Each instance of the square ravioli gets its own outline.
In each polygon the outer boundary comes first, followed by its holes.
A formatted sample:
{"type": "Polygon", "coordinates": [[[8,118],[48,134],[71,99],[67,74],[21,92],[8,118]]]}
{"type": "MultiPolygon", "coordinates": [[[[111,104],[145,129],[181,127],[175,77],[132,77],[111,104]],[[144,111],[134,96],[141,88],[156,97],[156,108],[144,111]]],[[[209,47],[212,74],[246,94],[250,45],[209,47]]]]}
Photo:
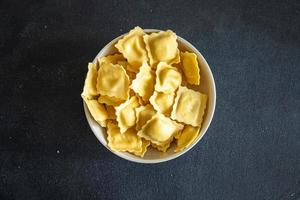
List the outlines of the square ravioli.
{"type": "Polygon", "coordinates": [[[102,127],[106,127],[106,121],[108,118],[108,114],[106,110],[104,105],[99,103],[97,100],[91,100],[84,98],[83,98],[88,108],[90,113],[95,121],[97,121],[102,127]]]}
{"type": "Polygon", "coordinates": [[[123,103],[125,100],[120,99],[115,97],[105,96],[107,95],[101,95],[100,97],[99,95],[98,102],[100,103],[112,106],[117,106],[123,103]]]}
{"type": "Polygon", "coordinates": [[[176,96],[171,115],[171,118],[174,120],[197,127],[201,127],[201,125],[203,118],[204,113],[206,106],[207,101],[207,97],[206,95],[187,88],[185,87],[180,86],[178,90],[177,91],[176,96]]]}
{"type": "Polygon", "coordinates": [[[148,62],[148,58],[143,37],[145,35],[144,30],[139,27],[136,27],[132,30],[126,35],[121,39],[118,42],[115,46],[123,55],[128,61],[128,63],[133,67],[131,68],[134,72],[138,72],[139,68],[142,64],[144,61],[148,62]]]}
{"type": "Polygon", "coordinates": [[[182,65],[182,70],[186,79],[186,80],[189,84],[198,85],[200,84],[200,69],[198,65],[197,56],[196,54],[188,52],[182,52],[180,53],[182,65]]]}
{"type": "Polygon", "coordinates": [[[148,140],[142,139],[142,146],[141,150],[132,152],[134,154],[141,157],[144,157],[145,154],[149,145],[150,145],[150,142],[148,140]]]}
{"type": "Polygon", "coordinates": [[[98,77],[97,69],[96,65],[92,63],[89,63],[88,66],[88,70],[85,81],[84,86],[83,92],[82,92],[81,96],[86,98],[88,99],[92,99],[99,94],[97,90],[96,84],[97,82],[97,75],[98,77]]]}
{"type": "Polygon", "coordinates": [[[130,82],[135,79],[136,75],[133,71],[132,73],[131,67],[132,68],[127,61],[118,61],[117,64],[121,65],[125,69],[128,76],[129,76],[130,82]]]}
{"type": "Polygon", "coordinates": [[[126,61],[126,60],[123,56],[123,55],[118,53],[116,54],[110,55],[99,58],[98,57],[98,61],[99,67],[102,63],[107,62],[105,63],[119,64],[119,62],[126,61]]]}
{"type": "Polygon", "coordinates": [[[118,124],[118,125],[120,128],[120,132],[123,133],[128,129],[134,126],[136,122],[136,118],[135,109],[136,108],[140,105],[139,104],[137,97],[133,96],[128,100],[114,109],[116,109],[116,117],[118,124]]]}
{"type": "Polygon", "coordinates": [[[175,93],[172,93],[168,94],[155,91],[154,92],[153,94],[150,98],[150,102],[151,104],[157,112],[167,115],[168,115],[171,113],[172,109],[172,107],[174,100],[175,93]]]}
{"type": "Polygon", "coordinates": [[[153,92],[154,88],[155,79],[155,75],[154,73],[148,65],[147,62],[144,62],[136,76],[136,80],[135,78],[132,82],[131,89],[141,97],[144,101],[148,101],[153,92]]]}
{"type": "Polygon", "coordinates": [[[160,92],[167,93],[174,93],[176,89],[180,86],[182,81],[182,77],[177,68],[171,66],[164,62],[160,62],[157,67],[156,72],[156,79],[155,90],[160,92]]]}
{"type": "Polygon", "coordinates": [[[179,63],[180,61],[180,57],[178,48],[177,37],[175,33],[169,30],[167,31],[162,31],[157,33],[153,33],[149,35],[144,35],[144,39],[149,58],[150,58],[150,62],[151,66],[155,67],[157,63],[161,62],[159,61],[165,62],[169,64],[175,63],[179,63]]]}
{"type": "Polygon", "coordinates": [[[188,125],[186,125],[180,135],[176,137],[177,141],[177,145],[175,151],[176,152],[180,151],[188,147],[194,142],[198,135],[200,130],[200,127],[195,127],[188,125]]]}
{"type": "Polygon", "coordinates": [[[142,106],[138,107],[135,109],[136,115],[136,129],[139,130],[141,129],[143,125],[145,125],[147,121],[151,119],[155,114],[156,113],[152,106],[149,104],[145,105],[147,106],[142,106]]]}
{"type": "Polygon", "coordinates": [[[157,113],[149,120],[148,121],[137,134],[139,136],[151,141],[151,143],[153,143],[157,145],[164,146],[165,144],[170,142],[173,138],[173,136],[182,130],[184,126],[170,119],[159,113],[157,113]]]}
{"type": "Polygon", "coordinates": [[[157,145],[152,143],[151,145],[154,149],[155,148],[160,151],[165,152],[167,151],[171,144],[171,140],[170,142],[163,145],[157,145]]]}
{"type": "Polygon", "coordinates": [[[138,154],[142,154],[143,148],[143,142],[141,138],[137,136],[136,131],[135,129],[130,129],[123,133],[120,133],[120,129],[119,128],[116,124],[112,122],[108,122],[107,127],[107,133],[108,137],[107,139],[108,141],[108,145],[112,150],[117,151],[122,151],[135,152],[138,154]]]}
{"type": "Polygon", "coordinates": [[[112,120],[116,119],[116,112],[115,114],[116,111],[114,107],[109,105],[105,105],[106,110],[108,115],[108,119],[114,119],[112,120]]]}
{"type": "Polygon", "coordinates": [[[112,46],[116,47],[114,53],[97,58],[97,63],[89,63],[83,90],[81,96],[84,100],[91,115],[97,123],[103,127],[107,127],[108,141],[108,147],[114,151],[126,151],[137,156],[143,157],[150,145],[158,151],[165,152],[169,149],[172,142],[176,143],[175,152],[181,151],[193,144],[199,136],[205,112],[208,97],[204,94],[189,88],[193,85],[200,85],[200,69],[202,61],[195,53],[186,51],[177,41],[177,35],[170,30],[149,33],[145,33],[140,27],[136,27],[123,36],[112,46]]]}
{"type": "Polygon", "coordinates": [[[121,65],[103,62],[103,64],[102,62],[98,71],[97,86],[98,92],[102,95],[104,95],[112,97],[116,97],[116,98],[125,100],[128,99],[129,95],[129,78],[125,70],[121,65]]]}

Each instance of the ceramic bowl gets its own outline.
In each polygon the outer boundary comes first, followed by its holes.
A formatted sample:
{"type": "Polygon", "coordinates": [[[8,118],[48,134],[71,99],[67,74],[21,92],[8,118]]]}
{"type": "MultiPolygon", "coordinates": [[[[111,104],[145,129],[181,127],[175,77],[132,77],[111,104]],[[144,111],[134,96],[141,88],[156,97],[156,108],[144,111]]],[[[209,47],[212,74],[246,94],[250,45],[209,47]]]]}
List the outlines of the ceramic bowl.
{"type": "MultiPolygon", "coordinates": [[[[202,92],[208,95],[208,98],[206,110],[202,124],[202,129],[201,127],[200,133],[195,141],[187,148],[179,152],[174,152],[175,147],[173,143],[166,153],[161,152],[148,146],[148,150],[143,158],[136,156],[126,152],[117,152],[113,151],[108,147],[106,138],[107,138],[106,130],[99,125],[92,117],[85,103],[83,103],[84,107],[85,114],[90,127],[97,138],[107,149],[116,155],[124,159],[135,162],[140,163],[158,163],[168,161],[178,157],[186,153],[190,150],[199,142],[206,132],[213,118],[216,102],[216,90],[213,75],[209,66],[205,59],[199,51],[190,43],[186,40],[177,35],[178,46],[181,51],[186,50],[194,53],[197,55],[200,68],[200,72],[201,80],[200,86],[195,86],[189,87],[195,90],[202,92]]],[[[93,62],[95,63],[98,57],[106,56],[117,52],[117,50],[114,46],[118,40],[122,38],[126,34],[123,34],[110,42],[98,53],[93,62]]],[[[143,29],[147,33],[157,32],[161,30],[153,29],[143,29]]]]}

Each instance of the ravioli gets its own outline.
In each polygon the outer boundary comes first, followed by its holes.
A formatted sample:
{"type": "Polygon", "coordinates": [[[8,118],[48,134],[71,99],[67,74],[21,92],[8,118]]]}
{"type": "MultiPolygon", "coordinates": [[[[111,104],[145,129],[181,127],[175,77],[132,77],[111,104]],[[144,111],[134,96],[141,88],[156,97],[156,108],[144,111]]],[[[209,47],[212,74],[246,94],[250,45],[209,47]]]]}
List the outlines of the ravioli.
{"type": "Polygon", "coordinates": [[[178,137],[177,142],[177,146],[175,150],[175,152],[181,151],[182,150],[188,147],[194,142],[197,137],[199,133],[200,127],[195,127],[188,125],[186,125],[183,130],[180,136],[178,137]]]}
{"type": "MultiPolygon", "coordinates": [[[[144,102],[142,98],[143,97],[141,97],[138,95],[135,94],[131,96],[136,96],[140,105],[145,105],[148,104],[144,102]]],[[[134,93],[134,92],[133,91],[133,93],[134,93]]]]}
{"type": "Polygon", "coordinates": [[[136,130],[140,130],[141,129],[143,125],[145,125],[147,121],[151,119],[155,114],[156,113],[152,106],[149,104],[145,105],[147,106],[142,106],[138,107],[135,109],[136,117],[136,130]]]}
{"type": "MultiPolygon", "coordinates": [[[[137,74],[140,69],[141,65],[139,67],[133,66],[128,63],[127,67],[126,68],[127,72],[130,72],[136,75],[136,72],[137,74]]],[[[146,62],[145,60],[144,62],[146,62]]]]}
{"type": "Polygon", "coordinates": [[[151,66],[155,67],[157,63],[162,62],[160,61],[165,62],[169,64],[178,63],[180,62],[180,57],[178,48],[177,37],[175,33],[170,30],[166,30],[168,31],[161,31],[157,33],[153,33],[149,35],[144,35],[144,39],[146,46],[146,47],[150,61],[151,66]]]}
{"type": "Polygon", "coordinates": [[[134,128],[130,129],[123,133],[120,133],[120,131],[119,127],[115,124],[111,122],[108,122],[107,126],[107,130],[108,138],[107,137],[108,142],[108,146],[114,151],[119,151],[138,152],[142,152],[143,150],[143,142],[141,138],[137,136],[136,131],[134,128]]]}
{"type": "Polygon", "coordinates": [[[124,100],[128,99],[129,95],[129,78],[125,70],[121,65],[103,62],[100,66],[99,71],[98,69],[97,87],[98,91],[101,95],[105,95],[111,97],[113,97],[124,100]]]}
{"type": "Polygon", "coordinates": [[[108,118],[108,114],[106,110],[104,105],[99,103],[97,100],[91,100],[84,98],[83,98],[90,112],[90,113],[96,122],[97,121],[102,127],[106,127],[106,121],[108,118]]]}
{"type": "Polygon", "coordinates": [[[176,96],[171,115],[171,117],[173,120],[194,126],[201,127],[201,125],[204,113],[206,107],[207,97],[206,95],[187,88],[186,87],[182,87],[180,86],[176,94],[176,96]]]}
{"type": "Polygon", "coordinates": [[[148,65],[147,62],[144,62],[136,76],[136,80],[135,78],[132,82],[131,89],[141,97],[144,101],[148,101],[153,92],[154,88],[155,79],[155,75],[154,73],[148,65]]]}
{"type": "Polygon", "coordinates": [[[197,55],[194,53],[186,52],[182,52],[180,53],[182,65],[182,69],[187,81],[189,84],[198,85],[200,84],[200,71],[197,60],[197,55]]]}
{"type": "Polygon", "coordinates": [[[97,64],[89,63],[83,90],[81,95],[84,100],[91,115],[102,127],[106,127],[107,133],[108,147],[114,151],[128,152],[133,155],[143,157],[150,145],[158,151],[165,152],[170,148],[172,141],[176,142],[175,152],[181,151],[191,146],[199,136],[205,113],[208,96],[197,91],[188,88],[194,85],[200,85],[200,67],[205,61],[198,59],[196,54],[192,52],[184,51],[178,46],[176,34],[170,30],[157,32],[149,34],[145,33],[140,27],[136,27],[116,42],[115,47],[119,52],[97,58],[97,64]]]}
{"type": "Polygon", "coordinates": [[[168,143],[172,140],[174,135],[183,129],[183,125],[180,124],[175,122],[170,119],[159,113],[157,113],[149,120],[147,122],[137,134],[141,137],[151,141],[151,143],[162,146],[168,143]]]}
{"type": "Polygon", "coordinates": [[[98,64],[100,65],[105,62],[108,63],[115,64],[119,64],[119,62],[125,61],[125,59],[122,54],[117,54],[119,53],[111,55],[110,55],[102,57],[98,59],[98,64]]]}
{"type": "Polygon", "coordinates": [[[144,157],[145,154],[149,145],[150,145],[150,142],[148,140],[142,139],[142,147],[140,151],[135,151],[132,153],[138,156],[143,157],[144,157]]]}
{"type": "Polygon", "coordinates": [[[109,105],[104,106],[106,107],[106,110],[108,114],[108,119],[116,119],[116,114],[115,113],[116,111],[114,107],[109,105]]]}
{"type": "Polygon", "coordinates": [[[182,81],[182,77],[180,73],[178,72],[177,68],[171,66],[164,62],[160,62],[157,66],[156,73],[156,79],[155,90],[160,92],[167,93],[174,93],[175,91],[180,85],[182,81]]]}
{"type": "Polygon", "coordinates": [[[171,142],[167,143],[161,146],[161,145],[152,144],[150,145],[160,151],[165,152],[167,151],[171,144],[171,142]]]}
{"type": "Polygon", "coordinates": [[[150,98],[150,102],[151,104],[157,112],[167,115],[169,115],[170,114],[172,110],[172,106],[174,101],[174,97],[175,93],[172,93],[168,94],[154,91],[153,95],[150,98]]]}
{"type": "Polygon", "coordinates": [[[111,106],[117,106],[123,103],[126,100],[119,99],[115,97],[110,97],[105,95],[101,95],[98,99],[98,102],[101,103],[111,106]]]}
{"type": "Polygon", "coordinates": [[[122,104],[117,107],[116,108],[116,119],[120,128],[120,132],[123,133],[128,129],[134,126],[136,122],[136,117],[135,110],[139,105],[137,97],[134,96],[122,104]]]}
{"type": "Polygon", "coordinates": [[[135,78],[136,74],[129,69],[130,68],[131,68],[127,61],[119,61],[116,63],[122,66],[123,66],[124,69],[126,69],[126,72],[129,77],[131,83],[135,78]]]}
{"type": "Polygon", "coordinates": [[[97,82],[97,75],[98,77],[96,65],[92,63],[89,63],[88,66],[88,70],[85,81],[83,91],[81,95],[81,96],[86,98],[88,99],[92,99],[99,94],[97,90],[96,84],[97,82]]]}
{"type": "Polygon", "coordinates": [[[134,29],[129,32],[130,33],[126,35],[121,39],[118,42],[115,46],[123,55],[128,61],[128,63],[133,67],[131,68],[134,72],[138,72],[139,68],[142,64],[144,61],[148,61],[148,58],[143,37],[145,34],[143,30],[139,27],[135,27],[134,29]]]}

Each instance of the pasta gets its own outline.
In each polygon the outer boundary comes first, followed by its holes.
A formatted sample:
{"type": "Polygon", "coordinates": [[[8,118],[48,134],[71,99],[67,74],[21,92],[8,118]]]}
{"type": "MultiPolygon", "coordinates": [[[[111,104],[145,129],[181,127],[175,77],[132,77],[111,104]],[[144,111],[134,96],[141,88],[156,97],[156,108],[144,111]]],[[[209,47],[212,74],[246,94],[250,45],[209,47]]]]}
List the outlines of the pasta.
{"type": "Polygon", "coordinates": [[[153,95],[150,98],[150,102],[156,111],[163,114],[168,115],[171,113],[172,109],[172,107],[174,99],[174,93],[170,93],[170,94],[154,91],[153,95]]]}
{"type": "Polygon", "coordinates": [[[103,62],[100,66],[99,70],[98,71],[97,86],[98,92],[102,95],[106,95],[112,97],[117,97],[115,98],[126,100],[129,96],[129,78],[125,70],[121,65],[103,62]]]}
{"type": "Polygon", "coordinates": [[[137,73],[136,77],[137,78],[132,81],[131,89],[141,97],[144,101],[148,101],[153,92],[154,88],[155,76],[154,72],[153,72],[146,62],[141,66],[141,67],[139,72],[137,73]]]}
{"type": "Polygon", "coordinates": [[[152,106],[149,104],[145,105],[147,106],[142,106],[135,108],[136,116],[136,129],[139,130],[141,129],[143,125],[145,125],[147,121],[151,119],[155,114],[156,113],[152,106]]]}
{"type": "Polygon", "coordinates": [[[177,123],[168,118],[161,114],[157,113],[149,120],[147,122],[137,134],[141,137],[147,140],[149,140],[154,144],[163,146],[164,144],[168,143],[172,140],[174,135],[183,129],[183,125],[177,123]]]}
{"type": "Polygon", "coordinates": [[[106,127],[106,121],[108,118],[108,114],[103,104],[98,103],[98,101],[96,100],[91,100],[84,98],[83,98],[92,116],[101,126],[106,127]]]}
{"type": "Polygon", "coordinates": [[[114,107],[109,105],[104,106],[106,107],[107,115],[108,113],[108,118],[106,119],[114,119],[112,120],[116,119],[116,114],[115,113],[116,111],[114,107]]]}
{"type": "Polygon", "coordinates": [[[136,119],[135,108],[139,106],[138,100],[137,97],[134,96],[122,104],[117,107],[116,108],[116,119],[120,128],[120,132],[123,133],[129,128],[134,126],[136,122],[136,119]]]}
{"type": "Polygon", "coordinates": [[[99,94],[97,90],[96,84],[97,82],[97,69],[95,64],[91,63],[89,63],[88,66],[88,72],[86,76],[84,87],[83,91],[81,95],[83,98],[92,99],[99,94]]]}
{"type": "Polygon", "coordinates": [[[143,40],[143,36],[145,35],[144,31],[139,27],[136,27],[128,33],[124,38],[119,40],[117,44],[115,46],[123,55],[128,61],[128,63],[133,67],[131,68],[133,72],[138,72],[139,68],[142,64],[144,61],[148,61],[147,53],[145,48],[145,44],[143,40]]]}
{"type": "Polygon", "coordinates": [[[180,86],[182,79],[181,75],[178,71],[177,68],[171,66],[164,62],[160,62],[157,67],[156,72],[156,79],[155,90],[160,92],[169,93],[174,93],[176,89],[180,86]]]}
{"type": "Polygon", "coordinates": [[[118,61],[117,64],[121,65],[125,70],[126,68],[126,72],[129,77],[131,83],[135,78],[136,74],[130,70],[131,68],[131,67],[128,63],[127,61],[118,61]]]}
{"type": "Polygon", "coordinates": [[[173,109],[171,114],[171,118],[180,122],[194,126],[196,126],[200,127],[202,122],[203,117],[206,106],[207,96],[205,95],[190,89],[183,87],[180,86],[176,94],[175,103],[174,101],[173,109]]]}
{"type": "Polygon", "coordinates": [[[114,51],[113,55],[108,55],[97,58],[97,64],[89,63],[82,94],[81,95],[93,119],[102,127],[106,127],[107,137],[107,145],[113,151],[124,152],[128,152],[136,156],[143,157],[146,153],[149,146],[151,145],[153,150],[159,151],[162,153],[167,152],[172,144],[176,145],[174,152],[181,151],[191,146],[199,136],[205,113],[207,101],[207,95],[188,88],[192,85],[200,85],[200,67],[196,53],[184,51],[178,46],[176,34],[170,30],[147,34],[140,27],[136,27],[116,42],[115,46],[118,52],[114,51]]]}
{"type": "Polygon", "coordinates": [[[153,147],[160,151],[165,152],[167,151],[171,144],[171,142],[167,143],[161,146],[162,145],[158,145],[153,143],[151,144],[152,146],[153,147]]]}
{"type": "Polygon", "coordinates": [[[117,97],[110,97],[105,95],[101,95],[100,97],[99,95],[98,102],[104,104],[111,106],[117,106],[124,102],[124,100],[116,98],[117,97]]]}
{"type": "Polygon", "coordinates": [[[175,152],[181,151],[182,150],[190,146],[194,141],[197,137],[199,133],[200,127],[195,127],[188,125],[186,125],[177,140],[177,146],[175,150],[175,152]]]}
{"type": "Polygon", "coordinates": [[[123,133],[120,133],[120,131],[119,127],[115,124],[111,122],[108,122],[107,127],[108,141],[108,145],[112,150],[117,151],[124,151],[140,153],[143,151],[143,143],[141,138],[136,135],[136,130],[132,128],[123,133]]]}
{"type": "Polygon", "coordinates": [[[143,157],[144,157],[145,152],[146,154],[147,148],[150,144],[151,143],[147,140],[142,139],[142,146],[140,151],[135,151],[132,153],[138,156],[143,157]]]}
{"type": "Polygon", "coordinates": [[[103,57],[99,59],[98,60],[98,64],[100,65],[105,62],[107,63],[118,64],[120,63],[118,62],[126,62],[125,58],[121,55],[123,54],[117,54],[119,53],[111,55],[110,55],[103,57]]]}
{"type": "Polygon", "coordinates": [[[169,30],[167,31],[162,31],[157,33],[153,33],[149,35],[144,35],[144,39],[149,58],[150,58],[150,62],[151,66],[155,67],[156,64],[160,62],[165,62],[169,64],[176,63],[180,62],[179,49],[178,51],[177,37],[175,33],[169,30]]]}
{"type": "Polygon", "coordinates": [[[198,65],[197,58],[196,54],[187,52],[180,52],[182,64],[182,69],[188,83],[190,84],[199,85],[200,83],[200,74],[198,65]]]}

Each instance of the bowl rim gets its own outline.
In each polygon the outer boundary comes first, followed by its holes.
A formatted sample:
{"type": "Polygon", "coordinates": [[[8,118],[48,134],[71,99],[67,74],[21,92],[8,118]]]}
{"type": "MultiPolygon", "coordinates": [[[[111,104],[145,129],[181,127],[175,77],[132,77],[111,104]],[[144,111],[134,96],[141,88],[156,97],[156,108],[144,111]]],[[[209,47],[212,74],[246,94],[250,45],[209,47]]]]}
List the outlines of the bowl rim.
{"type": "MultiPolygon", "coordinates": [[[[110,149],[107,145],[102,142],[102,140],[98,134],[96,134],[96,130],[93,128],[92,121],[93,119],[83,99],[83,102],[84,110],[86,118],[91,129],[94,134],[98,140],[104,147],[117,156],[129,161],[137,163],[148,164],[153,164],[160,163],[172,160],[184,154],[193,148],[203,137],[206,133],[208,129],[209,128],[214,115],[216,104],[216,88],[214,78],[210,67],[203,55],[189,42],[181,37],[177,35],[177,40],[178,40],[193,51],[197,56],[198,57],[199,55],[206,65],[208,69],[208,74],[212,80],[211,83],[213,87],[213,94],[214,98],[212,104],[212,111],[210,116],[209,117],[208,122],[206,127],[201,127],[202,135],[196,139],[193,143],[193,144],[181,151],[171,155],[165,158],[160,158],[148,160],[143,159],[142,157],[138,157],[134,158],[126,155],[125,152],[116,152],[110,149]]],[[[94,63],[96,62],[98,57],[108,48],[114,44],[127,33],[125,33],[117,37],[112,40],[101,49],[94,59],[93,62],[94,63]]],[[[156,29],[142,29],[147,33],[158,32],[162,30],[156,29]]]]}

